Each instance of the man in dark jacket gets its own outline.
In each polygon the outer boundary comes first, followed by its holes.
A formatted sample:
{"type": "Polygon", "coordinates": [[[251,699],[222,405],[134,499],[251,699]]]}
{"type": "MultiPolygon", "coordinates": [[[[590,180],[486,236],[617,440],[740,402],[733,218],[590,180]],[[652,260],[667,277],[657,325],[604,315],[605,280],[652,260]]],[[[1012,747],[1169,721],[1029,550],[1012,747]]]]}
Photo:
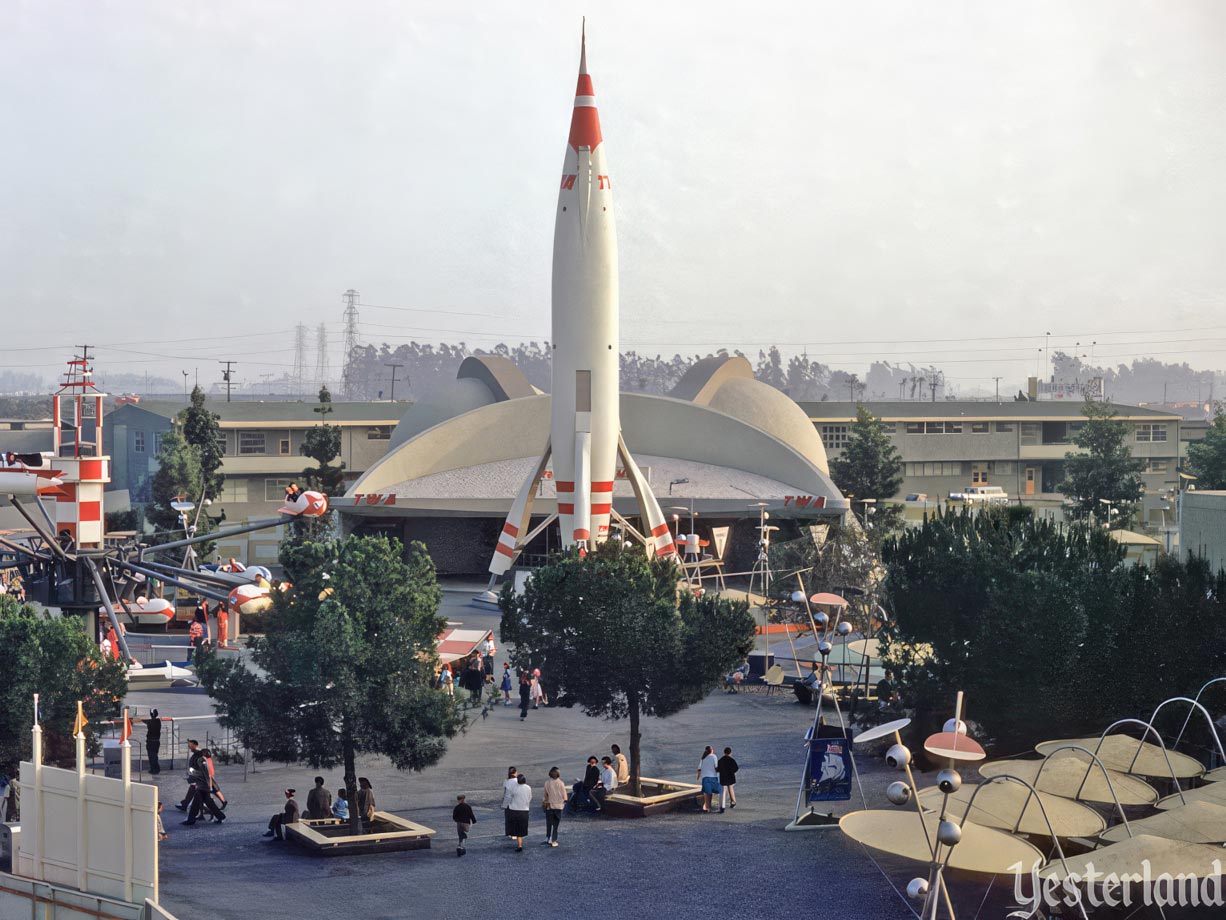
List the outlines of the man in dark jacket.
{"type": "Polygon", "coordinates": [[[182,823],[188,826],[195,825],[203,810],[207,809],[212,817],[219,823],[225,821],[225,816],[213,800],[212,791],[212,782],[204,752],[192,741],[188,741],[191,752],[188,765],[188,774],[191,787],[187,808],[188,818],[182,823]]]}
{"type": "Polygon", "coordinates": [[[286,801],[283,811],[273,816],[269,821],[268,830],[263,837],[274,837],[279,840],[284,840],[283,829],[285,825],[297,823],[299,819],[299,807],[294,797],[296,790],[292,788],[286,788],[284,792],[286,801]]]}
{"type": "Polygon", "coordinates": [[[157,709],[152,709],[148,718],[143,721],[147,728],[146,748],[149,765],[150,773],[155,775],[160,773],[159,753],[160,749],[161,722],[157,709]]]}
{"type": "Polygon", "coordinates": [[[314,788],[308,792],[306,816],[311,819],[323,819],[331,817],[332,796],[324,787],[324,778],[317,776],[314,780],[314,788]]]}

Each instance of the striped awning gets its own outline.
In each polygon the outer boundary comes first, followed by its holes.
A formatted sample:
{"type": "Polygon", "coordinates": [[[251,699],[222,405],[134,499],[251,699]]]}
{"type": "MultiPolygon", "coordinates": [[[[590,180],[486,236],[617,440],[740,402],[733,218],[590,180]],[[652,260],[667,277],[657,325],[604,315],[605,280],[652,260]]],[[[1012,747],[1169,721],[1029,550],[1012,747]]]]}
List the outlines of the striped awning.
{"type": "Polygon", "coordinates": [[[469,656],[477,651],[488,638],[492,638],[492,632],[488,630],[457,628],[447,628],[440,633],[437,643],[437,647],[440,663],[446,663],[469,656]]]}

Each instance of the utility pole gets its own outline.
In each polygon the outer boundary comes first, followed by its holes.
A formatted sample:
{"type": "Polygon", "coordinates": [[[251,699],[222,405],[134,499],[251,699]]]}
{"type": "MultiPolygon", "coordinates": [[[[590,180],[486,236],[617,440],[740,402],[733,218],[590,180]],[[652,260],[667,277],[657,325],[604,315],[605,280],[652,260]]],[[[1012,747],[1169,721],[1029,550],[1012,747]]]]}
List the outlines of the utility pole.
{"type": "Polygon", "coordinates": [[[343,314],[344,332],[344,346],[342,381],[345,399],[353,400],[356,386],[356,372],[353,366],[353,353],[358,346],[358,310],[359,292],[353,289],[349,289],[341,296],[346,306],[343,314]]]}
{"type": "Polygon", "coordinates": [[[390,401],[394,402],[395,385],[396,381],[397,370],[406,366],[403,364],[395,363],[384,364],[391,369],[390,401]]]}
{"type": "Polygon", "coordinates": [[[232,372],[233,366],[238,362],[230,360],[223,361],[219,360],[218,362],[227,366],[222,374],[226,387],[226,398],[227,402],[231,402],[232,372]]]}
{"type": "Polygon", "coordinates": [[[189,372],[183,369],[182,374],[184,378],[184,390],[185,400],[188,399],[188,382],[189,372]]]}
{"type": "Polygon", "coordinates": [[[996,376],[993,378],[995,382],[996,401],[999,405],[1000,401],[999,388],[999,383],[1002,378],[1000,376],[996,376]]]}

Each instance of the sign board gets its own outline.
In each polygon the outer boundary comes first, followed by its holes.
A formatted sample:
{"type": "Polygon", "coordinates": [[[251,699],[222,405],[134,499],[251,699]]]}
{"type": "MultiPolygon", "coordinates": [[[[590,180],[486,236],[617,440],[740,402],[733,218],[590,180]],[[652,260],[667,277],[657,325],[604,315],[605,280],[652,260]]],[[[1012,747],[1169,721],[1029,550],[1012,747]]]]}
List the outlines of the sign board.
{"type": "Polygon", "coordinates": [[[842,737],[812,739],[810,743],[808,774],[806,788],[809,801],[833,801],[850,799],[852,778],[851,740],[842,737]]]}

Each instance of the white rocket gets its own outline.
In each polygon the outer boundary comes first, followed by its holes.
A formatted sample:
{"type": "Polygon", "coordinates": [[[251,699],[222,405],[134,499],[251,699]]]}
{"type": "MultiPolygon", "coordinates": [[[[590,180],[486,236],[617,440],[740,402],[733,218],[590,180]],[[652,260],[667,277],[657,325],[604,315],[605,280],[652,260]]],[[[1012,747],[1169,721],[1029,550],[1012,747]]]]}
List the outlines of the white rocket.
{"type": "Polygon", "coordinates": [[[608,534],[618,462],[634,492],[647,533],[642,535],[649,550],[663,556],[676,553],[672,537],[657,501],[621,438],[619,411],[619,322],[618,265],[611,176],[607,165],[592,80],[587,71],[584,34],[575,101],[560,186],[555,225],[552,286],[552,377],[550,441],[541,459],[514,501],[489,568],[493,576],[504,574],[527,541],[533,499],[551,456],[557,497],[557,514],[564,546],[588,547],[604,541],[608,534]]]}

